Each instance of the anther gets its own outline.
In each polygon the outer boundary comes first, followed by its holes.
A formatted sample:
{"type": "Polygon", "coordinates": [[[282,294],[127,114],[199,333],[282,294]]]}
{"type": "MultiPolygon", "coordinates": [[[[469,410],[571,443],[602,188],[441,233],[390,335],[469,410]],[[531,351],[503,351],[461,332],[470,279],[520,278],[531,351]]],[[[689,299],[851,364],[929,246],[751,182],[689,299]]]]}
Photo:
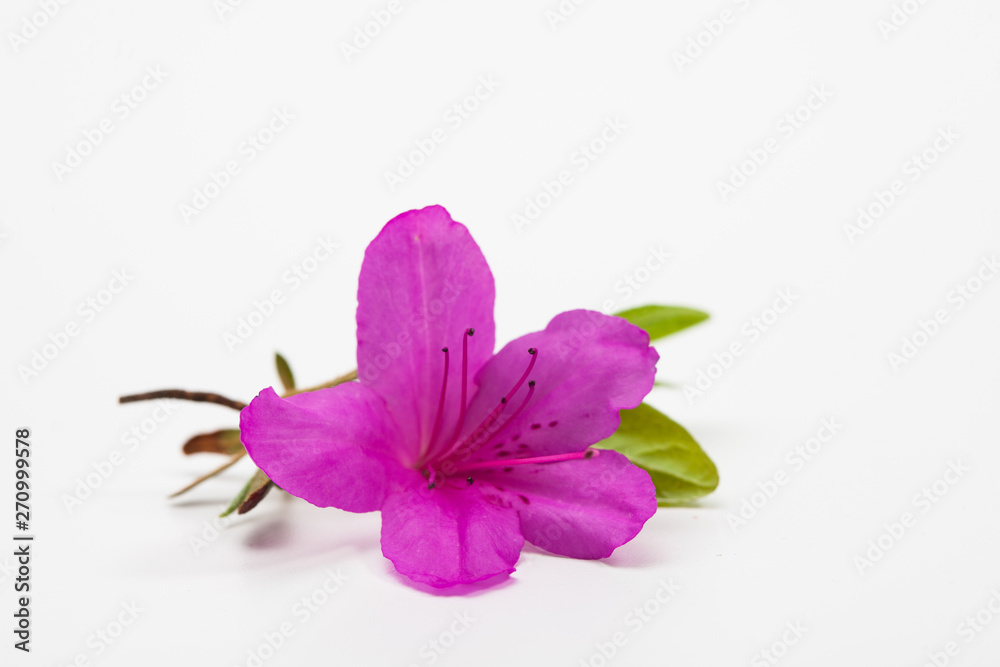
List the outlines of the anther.
{"type": "Polygon", "coordinates": [[[474,479],[472,477],[468,477],[467,476],[466,481],[468,485],[472,485],[474,483],[474,479]]]}

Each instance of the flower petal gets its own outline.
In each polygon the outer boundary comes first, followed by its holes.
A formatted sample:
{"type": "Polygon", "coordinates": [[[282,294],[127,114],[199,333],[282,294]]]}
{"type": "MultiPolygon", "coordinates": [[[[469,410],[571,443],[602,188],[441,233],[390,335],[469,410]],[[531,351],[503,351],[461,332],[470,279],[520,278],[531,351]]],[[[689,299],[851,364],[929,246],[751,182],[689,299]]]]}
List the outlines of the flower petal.
{"type": "Polygon", "coordinates": [[[240,414],[241,439],[251,459],[281,488],[320,507],[335,507],[354,512],[377,511],[403,469],[391,454],[392,443],[399,440],[398,432],[381,398],[373,391],[355,382],[282,399],[270,388],[264,389],[240,414]]]}
{"type": "Polygon", "coordinates": [[[499,485],[499,495],[508,499],[519,514],[521,530],[526,540],[539,547],[553,553],[577,558],[594,559],[610,556],[614,549],[635,537],[657,508],[654,486],[648,473],[633,464],[622,454],[609,450],[600,450],[597,456],[558,463],[524,465],[478,472],[475,483],[486,488],[499,485]]]}
{"type": "Polygon", "coordinates": [[[429,490],[422,477],[411,488],[389,495],[382,509],[382,551],[400,573],[416,581],[439,587],[476,582],[501,574],[513,573],[524,541],[520,531],[517,512],[487,501],[476,485],[460,488],[444,485],[429,490]]]}
{"type": "Polygon", "coordinates": [[[505,457],[520,458],[579,451],[613,434],[620,424],[619,409],[637,407],[653,385],[658,354],[650,345],[646,332],[622,319],[592,311],[576,310],[557,315],[543,331],[526,335],[505,346],[483,369],[477,379],[479,390],[470,407],[465,429],[466,442],[448,458],[453,462],[480,461],[505,457]],[[527,394],[527,383],[514,395],[491,428],[476,430],[503,396],[513,388],[530,361],[529,347],[537,350],[537,360],[528,378],[536,382],[531,398],[520,413],[515,413],[527,394]]]}
{"type": "MultiPolygon", "coordinates": [[[[367,248],[359,279],[357,322],[359,381],[383,396],[402,433],[407,434],[411,452],[406,463],[413,463],[431,444],[440,396],[445,358],[442,348],[449,347],[450,361],[447,389],[438,442],[453,435],[460,407],[463,338],[467,328],[475,328],[475,335],[468,339],[468,372],[470,380],[492,355],[494,347],[494,281],[484,257],[464,225],[452,220],[445,208],[434,206],[404,213],[391,220],[367,248]]],[[[475,393],[470,385],[467,397],[475,393]]]]}

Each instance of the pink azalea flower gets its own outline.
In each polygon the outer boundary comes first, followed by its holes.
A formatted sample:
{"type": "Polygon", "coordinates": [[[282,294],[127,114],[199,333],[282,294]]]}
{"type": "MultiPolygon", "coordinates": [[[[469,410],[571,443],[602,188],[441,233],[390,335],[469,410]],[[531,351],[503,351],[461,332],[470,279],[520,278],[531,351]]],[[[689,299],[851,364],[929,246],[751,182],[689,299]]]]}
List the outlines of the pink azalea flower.
{"type": "Polygon", "coordinates": [[[268,387],[241,412],[241,438],[251,458],[279,487],[318,506],[357,512],[382,511],[382,553],[408,578],[437,587],[474,582],[513,572],[525,539],[552,553],[587,559],[603,558],[635,536],[656,510],[655,490],[649,475],[617,452],[589,447],[617,431],[620,409],[637,407],[653,385],[657,355],[644,331],[620,318],[581,309],[558,314],[545,329],[514,340],[494,355],[494,280],[484,257],[466,228],[438,206],[403,213],[389,222],[367,248],[359,280],[357,323],[359,381],[282,399],[268,387]]]}

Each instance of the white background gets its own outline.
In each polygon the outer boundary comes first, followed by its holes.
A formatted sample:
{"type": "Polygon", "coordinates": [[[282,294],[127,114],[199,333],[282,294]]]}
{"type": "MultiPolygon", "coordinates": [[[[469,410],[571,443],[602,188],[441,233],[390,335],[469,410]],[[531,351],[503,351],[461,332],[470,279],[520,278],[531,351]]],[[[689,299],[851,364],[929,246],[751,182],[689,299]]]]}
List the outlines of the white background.
{"type": "MultiPolygon", "coordinates": [[[[0,277],[2,281],[2,431],[12,446],[16,427],[33,429],[33,653],[11,649],[12,557],[1,557],[3,665],[247,665],[267,635],[288,621],[295,631],[264,664],[439,665],[763,665],[773,643],[781,665],[921,665],[955,641],[951,665],[991,665],[1000,653],[1000,618],[973,632],[959,626],[986,606],[1000,580],[997,332],[1000,279],[975,283],[982,263],[1000,250],[996,199],[1000,60],[997,7],[988,1],[914,2],[899,29],[883,35],[892,2],[586,2],[553,28],[550,2],[408,2],[350,62],[341,49],[387,4],[246,1],[221,17],[211,0],[69,2],[16,49],[10,38],[41,10],[35,1],[7,0],[1,9],[0,277]],[[193,433],[236,425],[238,414],[223,407],[175,402],[166,421],[155,423],[153,404],[116,405],[120,394],[170,387],[217,391],[245,401],[275,381],[273,351],[286,354],[303,385],[319,383],[354,367],[355,284],[365,245],[396,213],[438,202],[470,227],[496,274],[498,343],[539,328],[562,309],[688,304],[712,312],[711,321],[660,343],[659,378],[680,388],[656,388],[647,400],[688,427],[720,467],[722,485],[694,508],[661,509],[637,538],[603,562],[571,561],[526,548],[511,580],[494,588],[441,597],[408,584],[379,553],[379,517],[319,509],[274,495],[195,552],[190,539],[214,537],[206,525],[250,474],[247,461],[176,502],[165,496],[219,462],[209,454],[184,459],[178,448],[193,433]],[[223,339],[274,288],[287,297],[270,318],[232,352],[223,339]],[[188,223],[180,210],[230,159],[240,162],[240,174],[188,223]],[[384,176],[438,126],[447,138],[394,190],[384,176]],[[564,168],[574,181],[520,231],[511,218],[564,168]],[[107,117],[114,129],[61,181],[53,166],[107,117]],[[312,253],[319,236],[340,246],[297,290],[282,276],[312,253]],[[725,201],[718,187],[771,137],[778,149],[725,201]],[[64,500],[117,449],[125,460],[72,512],[64,500]],[[81,329],[40,371],[24,381],[19,370],[70,322],[81,329]],[[844,427],[798,470],[785,455],[815,435],[825,417],[844,427]],[[880,217],[852,239],[844,230],[897,179],[904,190],[880,217]],[[239,147],[268,124],[276,107],[295,117],[252,161],[239,147]],[[584,171],[574,160],[610,118],[628,125],[584,171]],[[780,470],[788,481],[740,528],[729,518],[780,470]],[[305,621],[293,608],[338,570],[349,579],[305,621]],[[889,358],[940,309],[948,320],[896,369],[889,358]],[[457,128],[445,115],[476,89],[481,76],[499,84],[457,128]],[[123,270],[132,278],[94,318],[78,308],[123,270]],[[952,461],[969,469],[932,504],[916,505],[913,497],[944,476],[952,461]],[[142,84],[148,66],[164,77],[123,119],[116,99],[142,84]],[[143,610],[109,647],[95,638],[133,601],[143,610]],[[752,339],[748,332],[784,288],[795,304],[752,339]],[[916,520],[898,539],[881,534],[906,511],[916,520]],[[909,161],[927,149],[935,162],[914,181],[909,161]],[[717,377],[699,397],[681,390],[709,370],[717,377]],[[651,247],[671,253],[665,268],[645,274],[651,247]],[[880,537],[890,549],[868,568],[857,565],[880,537]],[[121,438],[143,422],[151,431],[133,452],[121,438]],[[710,366],[735,341],[745,349],[726,369],[710,366]],[[808,628],[793,646],[780,646],[788,622],[808,628]],[[667,604],[654,602],[663,580],[681,587],[667,604]],[[475,619],[461,636],[449,636],[455,613],[475,619]],[[675,58],[699,38],[706,46],[682,67],[675,58]],[[599,651],[620,631],[626,639],[609,661],[599,651]],[[958,137],[936,155],[934,138],[948,129],[958,137]],[[956,285],[981,289],[959,309],[956,285]],[[792,133],[778,123],[797,111],[802,120],[792,133]],[[452,644],[443,654],[431,653],[430,640],[452,644]],[[626,275],[646,280],[629,295],[626,275]],[[638,624],[633,608],[655,610],[638,624]]],[[[13,498],[10,448],[2,458],[1,497],[13,498]]]]}

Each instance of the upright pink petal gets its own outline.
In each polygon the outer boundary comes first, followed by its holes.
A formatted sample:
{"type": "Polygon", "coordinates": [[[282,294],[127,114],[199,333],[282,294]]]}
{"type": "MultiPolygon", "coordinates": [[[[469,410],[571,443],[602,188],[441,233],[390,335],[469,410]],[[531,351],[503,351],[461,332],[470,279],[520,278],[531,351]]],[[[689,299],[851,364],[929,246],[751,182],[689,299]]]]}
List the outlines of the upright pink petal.
{"type": "Polygon", "coordinates": [[[436,442],[452,437],[460,410],[463,338],[467,329],[474,328],[476,333],[468,339],[469,398],[475,392],[470,380],[492,355],[494,346],[494,285],[492,275],[482,253],[464,225],[452,220],[445,208],[434,206],[404,213],[391,220],[367,248],[359,280],[357,323],[359,381],[384,397],[410,448],[405,463],[412,463],[431,445],[441,392],[445,356],[441,348],[449,348],[450,366],[443,412],[436,442]]]}
{"type": "Polygon", "coordinates": [[[382,399],[373,391],[354,382],[282,399],[270,388],[264,389],[240,414],[241,439],[251,459],[281,488],[320,507],[335,507],[354,512],[366,512],[380,509],[385,498],[393,489],[393,482],[405,471],[392,454],[391,447],[400,437],[382,399]]]}
{"type": "Polygon", "coordinates": [[[579,451],[611,435],[620,425],[619,410],[636,407],[653,386],[658,353],[650,345],[646,332],[622,319],[592,311],[576,310],[557,315],[543,331],[528,334],[508,344],[484,367],[478,378],[479,390],[469,409],[464,444],[449,457],[450,461],[467,462],[509,457],[521,458],[579,451]],[[517,412],[530,390],[526,381],[513,396],[493,425],[475,432],[477,425],[492,423],[486,418],[522,376],[530,361],[529,347],[535,349],[537,358],[529,376],[535,383],[532,395],[521,412],[517,412]]]}
{"type": "Polygon", "coordinates": [[[412,488],[389,496],[382,509],[382,550],[384,555],[393,562],[398,572],[416,581],[436,587],[443,587],[479,581],[501,574],[508,574],[514,571],[524,540],[520,532],[518,515],[512,510],[487,501],[476,485],[460,488],[445,485],[429,490],[421,477],[412,488]]]}
{"type": "Polygon", "coordinates": [[[518,512],[522,533],[527,541],[550,552],[576,558],[595,559],[610,556],[613,550],[635,537],[657,508],[654,486],[648,473],[634,465],[623,454],[603,449],[595,457],[555,463],[523,465],[475,472],[475,483],[483,488],[485,493],[506,498],[518,512]]]}

